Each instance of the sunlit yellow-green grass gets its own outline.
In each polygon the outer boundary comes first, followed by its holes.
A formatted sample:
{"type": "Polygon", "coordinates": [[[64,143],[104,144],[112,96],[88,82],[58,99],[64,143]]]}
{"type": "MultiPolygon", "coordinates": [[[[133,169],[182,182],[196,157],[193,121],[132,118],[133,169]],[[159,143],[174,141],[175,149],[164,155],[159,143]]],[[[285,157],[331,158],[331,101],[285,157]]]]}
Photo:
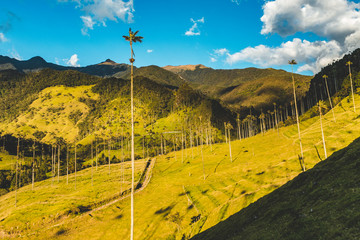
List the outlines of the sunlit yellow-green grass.
{"type": "MultiPolygon", "coordinates": [[[[20,230],[20,232],[26,229],[37,229],[49,226],[60,219],[67,217],[70,212],[76,214],[76,211],[80,211],[82,207],[87,207],[94,208],[108,202],[123,191],[130,189],[131,179],[131,167],[130,163],[126,162],[123,164],[114,164],[109,167],[106,165],[90,168],[77,172],[75,187],[75,174],[69,174],[68,181],[66,176],[60,176],[59,181],[57,177],[39,182],[35,182],[33,190],[31,184],[21,188],[17,192],[17,207],[15,207],[15,190],[9,193],[0,197],[0,214],[1,224],[0,231],[2,227],[7,231],[13,229],[15,232],[20,230]]],[[[145,160],[138,160],[135,165],[135,181],[138,181],[141,174],[145,167],[145,160]]]]}
{"type": "Polygon", "coordinates": [[[34,138],[33,135],[36,131],[41,131],[47,134],[42,141],[53,143],[54,141],[53,135],[63,138],[68,141],[73,142],[78,133],[78,129],[75,125],[75,122],[71,120],[71,115],[77,113],[79,116],[78,122],[85,118],[89,111],[89,107],[84,103],[79,101],[80,97],[84,97],[93,99],[97,99],[98,95],[93,93],[90,86],[67,87],[63,86],[56,86],[47,88],[40,92],[38,98],[30,105],[28,110],[22,114],[15,120],[9,124],[4,123],[0,124],[0,129],[5,130],[5,133],[19,134],[26,138],[34,138]]]}
{"type": "MultiPolygon", "coordinates": [[[[277,188],[296,176],[302,171],[297,156],[300,152],[297,129],[296,124],[288,127],[268,131],[264,136],[260,134],[251,138],[231,142],[233,162],[229,157],[229,144],[225,143],[193,148],[171,153],[157,158],[150,184],[146,188],[135,195],[135,239],[180,239],[184,236],[189,237],[212,226],[277,188]],[[191,225],[191,218],[201,214],[200,219],[191,225]]],[[[56,220],[46,228],[35,221],[29,221],[32,228],[21,233],[28,238],[41,239],[128,239],[130,232],[130,199],[124,200],[101,210],[73,218],[67,218],[56,220]]],[[[335,108],[336,122],[333,121],[331,110],[323,117],[324,132],[328,155],[346,146],[356,138],[360,136],[360,120],[359,115],[353,112],[352,104],[345,99],[335,108]]],[[[302,122],[300,126],[305,159],[306,169],[310,168],[320,161],[314,146],[316,146],[322,159],[324,154],[320,129],[319,116],[302,122]]],[[[1,205],[5,202],[7,211],[14,211],[13,200],[4,199],[8,194],[0,198],[1,205]]],[[[0,224],[4,228],[9,228],[9,224],[6,219],[0,224]]],[[[89,181],[83,189],[92,189],[89,181]]],[[[356,95],[356,102],[360,107],[360,97],[356,95]]],[[[22,212],[22,215],[27,218],[31,213],[22,212]]],[[[63,197],[59,196],[55,199],[61,203],[63,197]]],[[[35,200],[40,191],[33,194],[35,200]]],[[[46,187],[51,189],[50,181],[46,187]]],[[[22,226],[26,223],[17,221],[22,226]]],[[[59,212],[64,211],[59,207],[59,212]]],[[[85,170],[89,175],[89,169],[85,170]]]]}
{"type": "Polygon", "coordinates": [[[16,156],[9,155],[4,153],[0,152],[0,170],[9,170],[13,168],[11,167],[15,164],[16,158],[16,156]]]}

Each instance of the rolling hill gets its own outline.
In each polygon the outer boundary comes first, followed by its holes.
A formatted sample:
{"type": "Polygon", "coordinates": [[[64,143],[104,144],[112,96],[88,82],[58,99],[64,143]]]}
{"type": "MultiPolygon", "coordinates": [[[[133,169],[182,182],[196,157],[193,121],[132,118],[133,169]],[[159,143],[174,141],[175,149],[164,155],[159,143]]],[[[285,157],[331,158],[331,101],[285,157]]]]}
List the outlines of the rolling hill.
{"type": "MultiPolygon", "coordinates": [[[[210,96],[219,99],[233,108],[237,110],[241,108],[253,108],[259,112],[261,109],[266,110],[272,109],[272,104],[276,103],[280,105],[284,105],[291,101],[292,93],[292,82],[291,73],[282,70],[249,68],[244,69],[218,70],[199,65],[183,66],[167,66],[163,68],[178,74],[183,79],[188,82],[191,86],[204,92],[210,96]]],[[[311,77],[295,74],[298,98],[305,96],[310,84],[311,77]]]]}
{"type": "MultiPolygon", "coordinates": [[[[180,76],[179,76],[171,72],[157,66],[153,65],[145,67],[137,68],[134,71],[134,76],[140,76],[148,78],[160,84],[173,88],[177,88],[186,83],[185,82],[180,76]]],[[[121,72],[114,75],[116,77],[121,77],[126,79],[130,79],[130,73],[128,72],[121,72]]]]}

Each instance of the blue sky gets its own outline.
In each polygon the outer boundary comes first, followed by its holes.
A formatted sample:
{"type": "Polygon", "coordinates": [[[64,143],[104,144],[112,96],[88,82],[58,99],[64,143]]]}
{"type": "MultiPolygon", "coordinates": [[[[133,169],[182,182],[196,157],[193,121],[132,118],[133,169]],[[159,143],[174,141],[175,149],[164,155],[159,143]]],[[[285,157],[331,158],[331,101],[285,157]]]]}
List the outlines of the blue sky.
{"type": "Polygon", "coordinates": [[[133,30],[140,30],[139,34],[145,38],[142,44],[135,44],[136,66],[156,65],[160,66],[171,65],[200,64],[219,69],[254,67],[283,69],[288,70],[287,61],[294,58],[298,61],[297,71],[306,74],[314,74],[333,60],[354,49],[360,47],[360,22],[359,1],[335,0],[320,1],[314,0],[275,0],[271,1],[255,0],[172,0],[165,1],[151,0],[1,0],[0,15],[0,54],[25,60],[35,56],[41,56],[47,61],[64,65],[84,66],[101,62],[108,58],[120,63],[128,62],[130,52],[128,44],[121,36],[127,34],[130,26],[133,30]]]}

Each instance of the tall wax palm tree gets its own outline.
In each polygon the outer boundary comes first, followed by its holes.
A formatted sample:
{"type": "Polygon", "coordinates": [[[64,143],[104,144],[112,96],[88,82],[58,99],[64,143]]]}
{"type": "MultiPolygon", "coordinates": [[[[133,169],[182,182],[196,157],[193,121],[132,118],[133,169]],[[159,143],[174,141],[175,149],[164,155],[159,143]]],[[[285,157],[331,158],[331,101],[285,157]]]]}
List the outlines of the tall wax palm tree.
{"type": "Polygon", "coordinates": [[[232,131],[233,127],[230,122],[226,124],[226,128],[228,132],[227,134],[228,134],[229,150],[230,161],[233,162],[232,157],[231,142],[231,135],[230,131],[231,129],[232,131]]]}
{"type": "Polygon", "coordinates": [[[329,89],[328,87],[327,80],[328,76],[326,75],[324,75],[323,78],[325,82],[326,86],[326,88],[328,96],[329,101],[333,116],[335,123],[336,121],[336,120],[332,104],[332,100],[329,93],[329,89]]]}
{"type": "Polygon", "coordinates": [[[325,157],[325,159],[327,158],[327,154],[326,147],[325,139],[323,130],[322,119],[322,110],[320,109],[324,108],[325,103],[324,105],[323,101],[319,101],[318,104],[319,111],[320,121],[321,132],[322,134],[323,145],[325,157]]]}
{"type": "Polygon", "coordinates": [[[130,239],[133,240],[134,224],[134,167],[134,157],[134,114],[133,93],[133,64],[135,60],[133,57],[135,57],[132,45],[136,42],[142,42],[143,37],[139,36],[136,36],[139,31],[133,32],[132,31],[130,27],[129,32],[129,36],[123,36],[126,41],[129,41],[131,50],[131,57],[129,60],[131,64],[131,130],[132,128],[131,137],[131,151],[132,171],[132,175],[131,196],[131,226],[130,239]]]}
{"type": "MultiPolygon", "coordinates": [[[[303,162],[304,156],[303,157],[303,152],[301,138],[300,128],[299,121],[298,111],[297,106],[296,95],[295,86],[295,82],[293,72],[293,65],[296,65],[297,63],[294,59],[287,62],[291,65],[292,71],[293,89],[294,96],[294,100],[295,110],[297,122],[298,131],[299,141],[300,146],[301,156],[300,155],[302,162],[303,162]]],[[[305,171],[305,167],[304,164],[302,164],[302,170],[305,171]]]]}
{"type": "Polygon", "coordinates": [[[350,61],[349,60],[346,64],[348,67],[349,65],[349,73],[350,79],[351,89],[353,102],[354,112],[356,112],[355,102],[354,97],[353,86],[352,82],[351,67],[352,62],[350,61]]]}

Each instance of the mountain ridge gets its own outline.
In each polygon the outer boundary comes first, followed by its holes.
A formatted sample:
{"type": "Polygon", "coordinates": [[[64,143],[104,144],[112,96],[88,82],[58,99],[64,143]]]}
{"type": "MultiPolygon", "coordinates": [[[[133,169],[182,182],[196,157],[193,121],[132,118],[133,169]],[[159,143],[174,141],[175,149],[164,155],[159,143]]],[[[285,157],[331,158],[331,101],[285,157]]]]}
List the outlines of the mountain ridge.
{"type": "MultiPolygon", "coordinates": [[[[292,100],[292,82],[291,73],[287,72],[283,70],[250,68],[240,69],[213,69],[200,64],[194,65],[167,66],[163,67],[152,65],[138,68],[134,66],[134,76],[143,76],[163,85],[177,88],[186,83],[193,88],[202,92],[211,98],[218,99],[229,108],[241,113],[246,116],[252,112],[259,115],[262,111],[268,111],[273,109],[273,103],[284,106],[288,105],[292,100]]],[[[67,70],[73,70],[101,77],[115,77],[119,78],[130,79],[130,65],[122,63],[117,63],[110,59],[108,59],[103,62],[83,67],[67,67],[49,63],[40,57],[35,57],[25,61],[21,61],[7,57],[0,56],[0,70],[10,69],[25,72],[38,71],[45,68],[49,68],[62,71],[67,70]]],[[[309,87],[311,77],[297,74],[294,74],[297,86],[297,97],[300,99],[304,96],[309,87]]]]}

